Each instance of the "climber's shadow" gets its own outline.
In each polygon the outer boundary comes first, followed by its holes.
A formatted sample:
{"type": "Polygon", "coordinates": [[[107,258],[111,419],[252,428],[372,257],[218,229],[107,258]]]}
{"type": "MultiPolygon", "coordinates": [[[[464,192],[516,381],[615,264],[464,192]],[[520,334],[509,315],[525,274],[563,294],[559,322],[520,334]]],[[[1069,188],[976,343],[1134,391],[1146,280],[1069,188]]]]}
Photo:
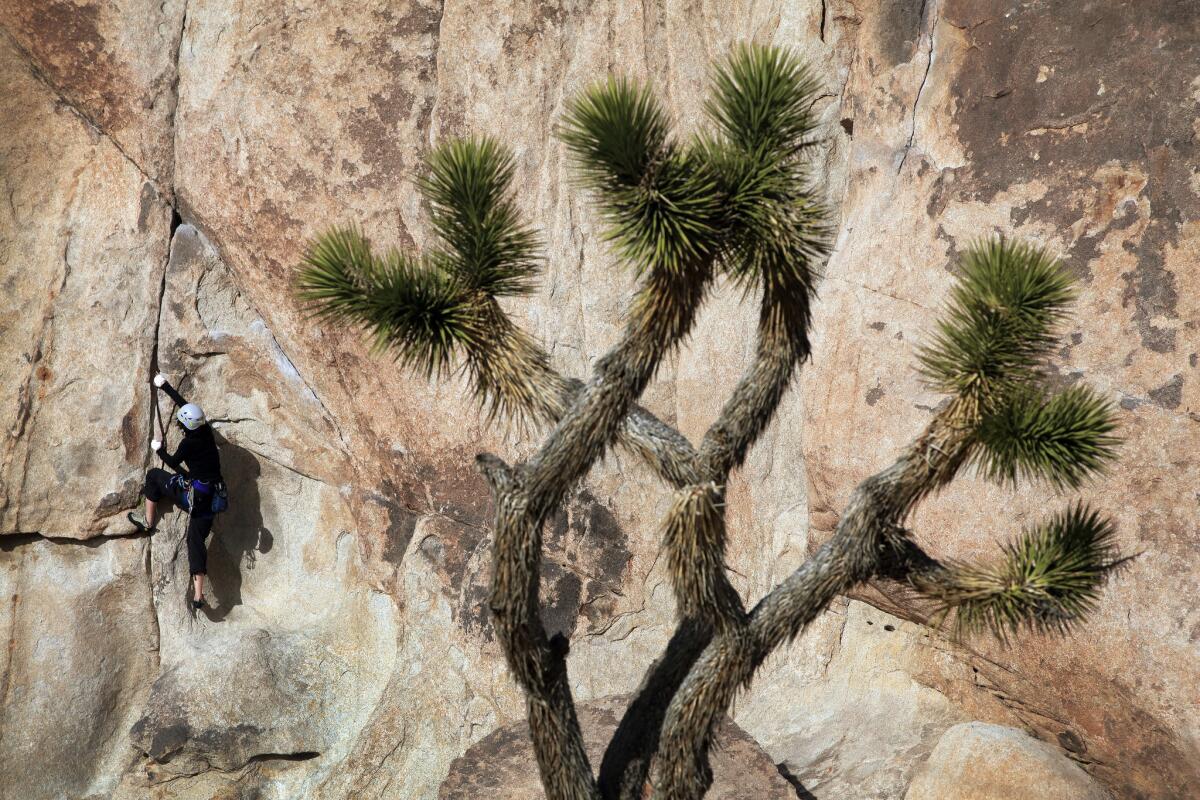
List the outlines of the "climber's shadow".
{"type": "Polygon", "coordinates": [[[242,569],[253,570],[258,554],[267,554],[273,547],[273,534],[264,526],[258,484],[261,468],[255,455],[213,431],[220,451],[222,473],[229,493],[229,510],[216,518],[208,550],[208,582],[216,603],[211,607],[205,606],[205,613],[210,621],[222,621],[235,606],[241,605],[242,569]]]}

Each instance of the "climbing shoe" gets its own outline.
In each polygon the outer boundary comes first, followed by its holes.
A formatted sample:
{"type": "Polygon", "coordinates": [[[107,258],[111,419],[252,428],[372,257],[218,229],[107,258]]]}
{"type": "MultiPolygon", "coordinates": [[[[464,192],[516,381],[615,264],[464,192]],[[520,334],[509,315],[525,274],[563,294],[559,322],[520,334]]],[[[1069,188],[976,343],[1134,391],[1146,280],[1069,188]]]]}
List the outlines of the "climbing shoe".
{"type": "Polygon", "coordinates": [[[126,514],[129,520],[140,532],[151,533],[156,532],[156,528],[148,525],[145,516],[145,512],[141,510],[126,514]]]}
{"type": "Polygon", "coordinates": [[[195,609],[201,609],[204,607],[204,603],[203,599],[197,599],[192,601],[192,607],[195,609]]]}

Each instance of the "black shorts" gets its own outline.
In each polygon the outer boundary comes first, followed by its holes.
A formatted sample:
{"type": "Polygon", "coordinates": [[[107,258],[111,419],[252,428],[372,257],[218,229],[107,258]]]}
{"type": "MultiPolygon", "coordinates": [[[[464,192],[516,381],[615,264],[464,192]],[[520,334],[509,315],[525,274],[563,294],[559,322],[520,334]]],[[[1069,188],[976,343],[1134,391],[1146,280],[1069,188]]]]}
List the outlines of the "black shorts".
{"type": "Polygon", "coordinates": [[[154,502],[158,502],[165,498],[170,499],[182,507],[181,497],[173,489],[172,480],[175,476],[166,470],[159,468],[152,468],[147,473],[143,491],[145,497],[154,502]]]}

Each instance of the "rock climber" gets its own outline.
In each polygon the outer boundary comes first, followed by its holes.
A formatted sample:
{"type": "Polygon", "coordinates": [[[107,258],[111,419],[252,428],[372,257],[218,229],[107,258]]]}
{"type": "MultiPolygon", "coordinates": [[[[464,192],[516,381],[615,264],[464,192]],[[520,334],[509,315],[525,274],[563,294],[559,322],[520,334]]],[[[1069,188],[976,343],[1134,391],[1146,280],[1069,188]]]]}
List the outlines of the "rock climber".
{"type": "Polygon", "coordinates": [[[158,512],[157,504],[165,497],[190,513],[186,535],[189,565],[194,591],[192,603],[195,610],[203,607],[203,590],[207,557],[205,541],[211,530],[216,512],[221,510],[225,489],[221,474],[219,454],[212,429],[200,407],[187,401],[168,381],[164,375],[158,374],[153,377],[154,385],[162,389],[178,407],[176,418],[184,436],[174,454],[168,453],[159,439],[151,441],[152,451],[179,474],[173,474],[161,468],[151,468],[147,473],[143,489],[145,512],[130,512],[128,518],[138,530],[151,533],[155,531],[158,512]]]}

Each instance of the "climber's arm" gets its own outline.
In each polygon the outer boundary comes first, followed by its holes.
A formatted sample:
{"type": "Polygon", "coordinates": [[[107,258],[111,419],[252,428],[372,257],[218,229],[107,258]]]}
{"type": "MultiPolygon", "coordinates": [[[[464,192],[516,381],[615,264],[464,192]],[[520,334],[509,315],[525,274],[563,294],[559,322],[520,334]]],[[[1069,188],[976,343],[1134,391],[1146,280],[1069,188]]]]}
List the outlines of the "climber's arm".
{"type": "Polygon", "coordinates": [[[186,399],[166,380],[164,376],[156,376],[156,385],[164,391],[167,395],[177,406],[181,406],[187,403],[186,399]],[[162,382],[158,383],[158,378],[162,378],[162,382]]]}
{"type": "Polygon", "coordinates": [[[165,447],[161,446],[154,451],[165,463],[177,472],[186,475],[186,471],[182,465],[187,458],[194,443],[188,439],[184,439],[179,446],[174,454],[168,453],[165,447]]]}

